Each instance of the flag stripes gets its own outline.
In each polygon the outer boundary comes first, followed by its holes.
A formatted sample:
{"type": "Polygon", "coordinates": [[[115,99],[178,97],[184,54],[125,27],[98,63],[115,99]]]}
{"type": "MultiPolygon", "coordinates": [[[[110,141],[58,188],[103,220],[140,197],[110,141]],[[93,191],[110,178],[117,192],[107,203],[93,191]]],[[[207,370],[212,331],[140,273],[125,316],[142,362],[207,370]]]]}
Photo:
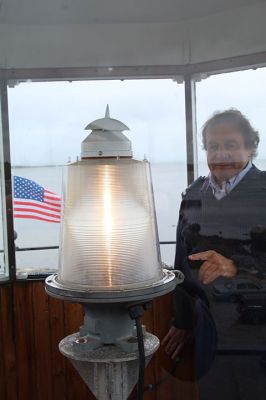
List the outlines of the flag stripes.
{"type": "Polygon", "coordinates": [[[61,198],[57,194],[46,189],[31,180],[22,177],[14,176],[14,195],[13,204],[14,218],[36,219],[37,220],[56,223],[60,223],[61,205],[61,198]]]}

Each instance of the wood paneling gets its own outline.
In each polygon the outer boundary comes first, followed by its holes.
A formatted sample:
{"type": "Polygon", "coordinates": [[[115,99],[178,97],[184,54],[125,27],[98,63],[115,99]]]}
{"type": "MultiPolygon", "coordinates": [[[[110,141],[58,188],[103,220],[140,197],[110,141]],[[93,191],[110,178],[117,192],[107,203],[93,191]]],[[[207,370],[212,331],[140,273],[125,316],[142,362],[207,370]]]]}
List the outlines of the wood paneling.
{"type": "Polygon", "coordinates": [[[48,298],[50,314],[50,323],[49,330],[50,328],[51,351],[52,373],[52,389],[53,399],[65,399],[67,394],[66,362],[67,362],[66,358],[59,352],[58,348],[58,344],[65,334],[65,326],[64,303],[53,298],[49,296],[48,298]]]}
{"type": "Polygon", "coordinates": [[[14,285],[14,298],[15,332],[16,353],[17,365],[18,395],[18,399],[21,400],[33,398],[37,398],[36,368],[37,370],[36,361],[38,355],[38,351],[35,346],[35,342],[34,331],[35,325],[32,302],[33,304],[33,294],[35,285],[22,283],[14,285]]]}
{"type": "Polygon", "coordinates": [[[48,297],[44,291],[43,284],[39,282],[34,285],[34,296],[32,300],[33,315],[34,321],[34,339],[36,358],[35,356],[36,364],[36,372],[35,370],[37,385],[37,393],[36,400],[48,399],[52,399],[52,364],[51,343],[50,336],[51,332],[50,325],[50,311],[48,305],[48,297]],[[43,388],[40,392],[39,388],[43,388]]]}
{"type": "Polygon", "coordinates": [[[4,290],[1,294],[1,311],[2,333],[2,346],[3,352],[1,357],[4,362],[5,384],[5,394],[6,398],[11,400],[16,399],[17,395],[17,380],[16,365],[15,342],[15,328],[14,323],[13,300],[13,290],[12,285],[4,290]]]}
{"type": "MultiPolygon", "coordinates": [[[[187,400],[193,400],[197,399],[197,385],[194,381],[193,354],[193,347],[188,346],[182,354],[173,374],[169,374],[174,368],[174,363],[166,354],[163,348],[161,346],[155,355],[154,362],[154,366],[156,377],[156,381],[164,381],[157,387],[157,393],[158,399],[169,400],[174,400],[178,399],[187,400]]],[[[174,314],[174,307],[171,293],[154,300],[154,332],[161,340],[169,330],[174,314]]]]}
{"type": "Polygon", "coordinates": [[[9,295],[12,293],[12,288],[6,286],[0,293],[0,302],[1,306],[0,313],[0,399],[16,399],[16,391],[17,389],[16,380],[15,361],[14,344],[12,313],[9,312],[12,310],[12,306],[11,302],[13,297],[9,295]]]}
{"type": "MultiPolygon", "coordinates": [[[[83,321],[83,307],[79,304],[73,304],[49,297],[44,291],[44,282],[19,282],[0,286],[0,400],[91,400],[95,399],[70,362],[58,350],[58,342],[68,335],[78,331],[83,321]]],[[[191,369],[191,355],[188,355],[187,363],[180,367],[177,375],[169,378],[155,390],[151,392],[145,392],[144,400],[170,400],[174,399],[185,400],[197,400],[196,388],[194,384],[180,381],[180,369],[185,373],[191,369]]],[[[143,321],[149,331],[155,333],[161,340],[167,331],[173,314],[172,295],[167,295],[154,301],[152,309],[146,311],[143,321]]],[[[145,371],[145,385],[152,384],[157,380],[165,377],[171,368],[171,362],[161,348],[155,355],[145,371]]]]}

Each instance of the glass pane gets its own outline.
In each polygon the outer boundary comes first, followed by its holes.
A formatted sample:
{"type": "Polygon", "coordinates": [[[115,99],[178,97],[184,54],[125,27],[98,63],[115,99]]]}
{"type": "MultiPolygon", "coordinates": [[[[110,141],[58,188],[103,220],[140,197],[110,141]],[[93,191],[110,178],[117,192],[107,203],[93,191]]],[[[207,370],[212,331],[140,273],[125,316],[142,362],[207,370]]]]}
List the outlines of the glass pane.
{"type": "MultiPolygon", "coordinates": [[[[265,303],[266,249],[266,177],[265,173],[266,165],[266,142],[264,110],[266,105],[265,96],[266,68],[252,70],[216,75],[210,77],[197,83],[197,114],[199,161],[199,175],[203,176],[188,190],[184,204],[180,243],[184,244],[186,265],[192,271],[197,283],[207,295],[210,303],[211,315],[215,322],[218,333],[218,348],[228,351],[226,356],[217,355],[209,371],[201,380],[199,385],[202,398],[234,399],[240,396],[246,399],[262,398],[262,388],[266,388],[266,382],[263,367],[263,357],[247,355],[247,351],[265,351],[266,325],[265,303]],[[208,124],[205,133],[205,150],[202,149],[201,127],[215,112],[219,112],[208,124]],[[256,129],[260,136],[258,156],[254,157],[256,146],[256,129]],[[239,351],[243,356],[232,355],[239,351]],[[253,130],[243,115],[250,121],[253,130]]],[[[214,353],[214,338],[212,326],[207,323],[205,327],[206,336],[201,335],[202,345],[214,353]]]]}
{"type": "Polygon", "coordinates": [[[173,268],[174,266],[175,249],[175,245],[173,244],[167,245],[169,244],[163,244],[160,246],[161,252],[161,256],[163,263],[165,263],[168,267],[173,268]]]}
{"type": "Polygon", "coordinates": [[[197,115],[198,137],[199,176],[208,174],[208,168],[206,162],[205,152],[202,147],[201,132],[201,128],[205,121],[216,111],[225,110],[229,108],[238,108],[242,113],[248,117],[252,124],[260,132],[260,143],[258,149],[258,154],[255,160],[256,167],[265,170],[266,148],[266,138],[264,118],[265,100],[264,90],[266,82],[266,68],[261,68],[256,70],[249,70],[216,75],[211,76],[201,81],[196,84],[197,96],[197,115]]]}
{"type": "MultiPolygon", "coordinates": [[[[179,152],[177,152],[178,161],[171,163],[166,162],[162,163],[153,163],[151,166],[152,171],[155,200],[160,241],[176,241],[176,227],[178,216],[178,212],[181,201],[181,194],[186,186],[187,182],[187,173],[185,160],[183,161],[179,152]]],[[[180,136],[185,137],[185,129],[180,132],[180,136]]],[[[177,149],[179,148],[176,142],[173,146],[177,149]]],[[[184,143],[183,154],[185,154],[185,145],[184,143]]]]}
{"type": "Polygon", "coordinates": [[[6,262],[4,240],[4,235],[3,216],[3,205],[2,201],[3,197],[2,194],[3,180],[2,167],[3,169],[2,159],[1,161],[1,182],[0,201],[0,250],[0,282],[7,279],[8,277],[8,265],[6,262]]]}
{"type": "MultiPolygon", "coordinates": [[[[130,81],[50,82],[26,82],[8,90],[9,104],[12,167],[13,177],[17,177],[14,186],[37,185],[38,190],[48,190],[61,197],[62,167],[66,163],[75,161],[79,156],[81,143],[89,132],[83,130],[90,122],[104,116],[107,102],[109,104],[111,117],[120,120],[129,127],[130,131],[125,133],[132,142],[134,158],[142,160],[146,157],[151,163],[153,185],[160,240],[175,240],[176,223],[181,194],[186,185],[185,125],[183,85],[179,85],[171,80],[134,80],[130,81]]],[[[22,277],[28,272],[33,273],[56,269],[58,262],[58,253],[56,249],[45,249],[58,246],[60,224],[23,217],[23,205],[16,204],[14,224],[17,235],[16,243],[17,249],[16,256],[18,269],[22,277]]]]}
{"type": "MultiPolygon", "coordinates": [[[[17,236],[16,241],[16,255],[17,275],[20,279],[26,277],[28,274],[34,276],[38,274],[50,273],[57,269],[58,257],[58,249],[54,249],[58,244],[60,224],[59,225],[60,210],[49,204],[37,214],[32,211],[33,218],[29,218],[28,211],[31,207],[30,205],[25,205],[25,200],[20,201],[20,198],[15,198],[13,203],[14,209],[14,228],[17,236]],[[27,208],[26,213],[24,208],[27,208]]],[[[23,190],[31,190],[29,185],[38,185],[39,187],[54,193],[59,196],[61,196],[62,166],[47,166],[30,166],[17,166],[12,168],[14,195],[16,197],[16,191],[23,190]]]]}
{"type": "MultiPolygon", "coordinates": [[[[5,191],[4,178],[4,162],[3,143],[2,120],[1,103],[0,106],[0,282],[7,280],[9,275],[8,264],[7,244],[6,223],[5,191]]],[[[1,95],[0,97],[0,103],[1,101],[1,95]]]]}

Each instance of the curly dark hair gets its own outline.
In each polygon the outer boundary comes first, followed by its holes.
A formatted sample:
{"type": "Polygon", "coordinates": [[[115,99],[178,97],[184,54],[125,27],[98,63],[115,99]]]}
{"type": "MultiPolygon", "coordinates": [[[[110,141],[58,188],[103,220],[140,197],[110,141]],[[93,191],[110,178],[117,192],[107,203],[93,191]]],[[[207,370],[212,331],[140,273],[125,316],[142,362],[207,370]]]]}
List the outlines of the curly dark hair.
{"type": "Polygon", "coordinates": [[[258,145],[260,140],[258,131],[254,129],[249,121],[239,110],[233,108],[220,112],[215,112],[211,118],[206,121],[202,128],[202,137],[203,147],[206,151],[206,135],[207,131],[211,129],[215,126],[219,124],[224,123],[234,126],[242,134],[245,144],[246,148],[252,149],[251,158],[256,157],[258,145]]]}

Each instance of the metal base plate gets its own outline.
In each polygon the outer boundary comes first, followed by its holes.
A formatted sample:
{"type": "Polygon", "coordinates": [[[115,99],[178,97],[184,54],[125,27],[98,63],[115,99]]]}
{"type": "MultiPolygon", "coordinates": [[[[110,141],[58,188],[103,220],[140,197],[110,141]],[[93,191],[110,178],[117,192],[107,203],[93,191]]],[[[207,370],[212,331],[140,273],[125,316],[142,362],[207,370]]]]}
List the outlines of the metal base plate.
{"type": "Polygon", "coordinates": [[[67,287],[58,282],[58,275],[55,274],[48,277],[45,282],[46,283],[45,288],[47,293],[53,297],[74,302],[85,303],[104,303],[127,302],[137,302],[152,299],[163,295],[172,291],[176,285],[182,283],[184,278],[183,275],[180,271],[174,272],[164,269],[162,279],[147,287],[143,287],[138,289],[127,289],[103,291],[99,291],[90,289],[86,290],[76,290],[67,287]]]}
{"type": "MultiPolygon", "coordinates": [[[[79,333],[75,333],[62,339],[59,345],[59,349],[62,354],[67,357],[75,360],[84,361],[94,363],[111,363],[126,362],[131,360],[138,359],[139,355],[137,350],[130,353],[124,351],[119,347],[114,345],[110,346],[101,346],[94,350],[85,352],[77,352],[73,346],[73,344],[79,337],[79,333]]],[[[158,349],[160,342],[158,338],[154,335],[147,332],[144,338],[145,357],[147,357],[151,355],[158,349]]]]}

